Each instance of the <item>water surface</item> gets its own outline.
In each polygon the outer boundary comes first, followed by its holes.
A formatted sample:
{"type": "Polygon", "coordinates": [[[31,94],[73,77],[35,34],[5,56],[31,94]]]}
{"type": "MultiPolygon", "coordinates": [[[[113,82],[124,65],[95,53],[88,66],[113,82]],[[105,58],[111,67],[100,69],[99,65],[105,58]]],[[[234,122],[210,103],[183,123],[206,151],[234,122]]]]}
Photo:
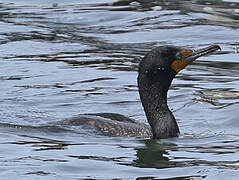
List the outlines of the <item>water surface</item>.
{"type": "Polygon", "coordinates": [[[44,0],[37,1],[17,0],[3,0],[0,4],[0,83],[1,90],[0,99],[0,175],[1,179],[109,179],[119,178],[128,179],[237,179],[239,163],[239,123],[238,119],[239,97],[238,58],[239,30],[239,2],[226,0],[222,1],[147,1],[141,0],[137,1],[125,0],[58,1],[44,0]],[[213,44],[218,44],[222,47],[222,51],[210,56],[201,58],[178,74],[169,91],[169,105],[174,113],[181,131],[181,137],[157,141],[148,139],[113,137],[100,136],[77,127],[72,128],[49,126],[48,123],[72,117],[82,113],[98,113],[102,112],[119,113],[128,117],[147,123],[140,101],[136,82],[138,62],[153,47],[167,44],[195,48],[203,47],[213,44]]]}

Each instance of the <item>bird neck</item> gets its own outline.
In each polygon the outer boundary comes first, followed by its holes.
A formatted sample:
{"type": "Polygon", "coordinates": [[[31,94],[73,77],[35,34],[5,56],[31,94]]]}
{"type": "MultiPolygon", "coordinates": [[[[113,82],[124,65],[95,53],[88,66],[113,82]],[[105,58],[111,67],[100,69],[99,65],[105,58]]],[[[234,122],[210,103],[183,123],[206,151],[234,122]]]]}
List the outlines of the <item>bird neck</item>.
{"type": "Polygon", "coordinates": [[[178,136],[179,132],[179,129],[175,119],[172,113],[169,109],[167,103],[167,93],[170,86],[173,78],[171,78],[166,81],[160,81],[160,78],[158,81],[152,82],[149,81],[139,76],[138,79],[139,91],[142,104],[148,121],[151,127],[153,135],[153,138],[158,139],[165,138],[174,137],[178,136]]]}

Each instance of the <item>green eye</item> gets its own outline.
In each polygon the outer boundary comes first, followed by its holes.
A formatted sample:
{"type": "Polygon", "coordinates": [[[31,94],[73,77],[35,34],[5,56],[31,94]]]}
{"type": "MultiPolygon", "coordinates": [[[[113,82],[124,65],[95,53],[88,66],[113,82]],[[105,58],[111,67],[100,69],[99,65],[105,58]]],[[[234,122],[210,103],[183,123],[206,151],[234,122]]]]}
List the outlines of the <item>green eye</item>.
{"type": "Polygon", "coordinates": [[[183,59],[183,55],[181,53],[177,53],[179,54],[176,54],[176,59],[181,60],[183,59]]]}

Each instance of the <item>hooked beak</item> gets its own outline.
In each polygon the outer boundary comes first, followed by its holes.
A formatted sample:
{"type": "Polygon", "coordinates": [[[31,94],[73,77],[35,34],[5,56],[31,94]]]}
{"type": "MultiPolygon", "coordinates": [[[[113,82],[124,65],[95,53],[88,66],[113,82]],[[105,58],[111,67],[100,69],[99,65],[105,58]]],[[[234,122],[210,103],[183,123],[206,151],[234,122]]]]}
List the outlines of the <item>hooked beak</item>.
{"type": "Polygon", "coordinates": [[[220,46],[216,45],[211,45],[211,46],[197,50],[192,51],[191,53],[186,56],[184,60],[191,62],[192,62],[198,58],[202,56],[207,55],[217,50],[221,50],[220,46]]]}
{"type": "Polygon", "coordinates": [[[198,58],[202,56],[207,55],[211,53],[216,51],[217,50],[221,50],[220,46],[216,45],[211,45],[211,46],[197,50],[192,50],[188,49],[178,52],[178,58],[176,55],[176,58],[171,65],[171,68],[177,73],[183,69],[189,64],[198,58]]]}

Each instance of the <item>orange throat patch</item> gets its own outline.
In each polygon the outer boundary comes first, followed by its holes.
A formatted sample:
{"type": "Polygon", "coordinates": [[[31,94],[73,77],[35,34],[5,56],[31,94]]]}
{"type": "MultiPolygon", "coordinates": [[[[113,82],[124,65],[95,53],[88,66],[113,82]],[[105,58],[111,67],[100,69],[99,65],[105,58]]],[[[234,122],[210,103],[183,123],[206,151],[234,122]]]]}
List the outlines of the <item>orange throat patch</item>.
{"type": "Polygon", "coordinates": [[[185,60],[181,60],[175,59],[177,60],[173,61],[172,65],[171,63],[171,68],[174,69],[175,72],[177,73],[183,69],[189,64],[190,64],[190,61],[185,60]]]}

